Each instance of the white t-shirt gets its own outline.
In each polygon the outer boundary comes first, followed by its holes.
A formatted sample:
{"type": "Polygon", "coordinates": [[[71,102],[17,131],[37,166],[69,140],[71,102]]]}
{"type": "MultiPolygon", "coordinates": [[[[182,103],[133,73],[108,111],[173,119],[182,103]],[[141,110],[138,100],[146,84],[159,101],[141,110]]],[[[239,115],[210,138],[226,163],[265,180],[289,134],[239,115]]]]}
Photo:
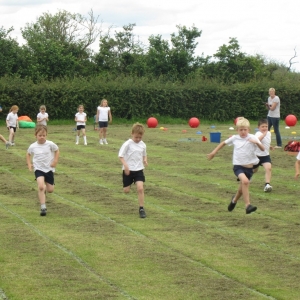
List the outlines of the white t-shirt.
{"type": "Polygon", "coordinates": [[[258,164],[259,160],[256,154],[257,145],[249,141],[250,138],[255,140],[260,143],[261,143],[258,138],[254,135],[252,134],[248,134],[247,137],[243,138],[238,135],[234,135],[226,140],[225,139],[225,144],[229,145],[229,146],[233,145],[234,146],[233,157],[233,165],[239,165],[258,164]]]}
{"type": "Polygon", "coordinates": [[[103,122],[107,122],[108,120],[108,114],[110,110],[110,107],[104,107],[98,106],[97,109],[99,113],[99,117],[98,121],[103,122]]]}
{"type": "Polygon", "coordinates": [[[300,160],[300,151],[299,151],[297,156],[296,159],[299,160],[300,160]]]}
{"type": "Polygon", "coordinates": [[[6,120],[8,121],[8,126],[16,127],[17,125],[18,115],[12,112],[10,112],[7,116],[6,120]]]}
{"type": "MultiPolygon", "coordinates": [[[[147,157],[146,150],[146,144],[142,141],[138,142],[140,143],[136,143],[131,139],[129,139],[122,145],[119,151],[119,157],[123,157],[126,162],[128,165],[130,171],[136,171],[143,170],[144,168],[143,159],[146,155],[147,157]]],[[[124,164],[122,168],[124,171],[124,164]]]]}
{"type": "MultiPolygon", "coordinates": [[[[41,119],[48,118],[48,113],[44,112],[46,113],[42,113],[40,111],[37,115],[37,119],[41,119]]],[[[38,122],[38,124],[47,126],[47,121],[45,120],[41,120],[43,121],[38,122]]]]}
{"type": "Polygon", "coordinates": [[[54,152],[58,150],[58,146],[54,143],[51,141],[46,140],[45,144],[40,144],[37,142],[32,143],[29,147],[27,151],[33,158],[32,162],[33,162],[34,171],[38,170],[42,171],[46,173],[50,171],[51,171],[55,172],[55,168],[51,167],[50,165],[54,158],[54,152]]]}
{"type": "Polygon", "coordinates": [[[75,115],[76,120],[77,118],[77,123],[75,124],[79,125],[83,125],[87,124],[85,122],[86,117],[86,113],[85,112],[79,113],[81,112],[77,112],[75,115]]]}
{"type": "Polygon", "coordinates": [[[268,105],[272,105],[273,103],[277,103],[277,105],[274,111],[270,110],[268,112],[268,116],[271,117],[276,118],[280,118],[280,98],[277,96],[276,96],[272,99],[270,96],[268,99],[268,105]]]}
{"type": "MultiPolygon", "coordinates": [[[[257,147],[256,154],[256,155],[260,157],[261,156],[265,156],[269,155],[269,151],[271,142],[271,134],[269,130],[266,135],[261,141],[261,142],[265,148],[264,152],[257,147]]],[[[255,136],[259,138],[259,137],[264,134],[259,131],[257,132],[256,132],[255,136]]]]}

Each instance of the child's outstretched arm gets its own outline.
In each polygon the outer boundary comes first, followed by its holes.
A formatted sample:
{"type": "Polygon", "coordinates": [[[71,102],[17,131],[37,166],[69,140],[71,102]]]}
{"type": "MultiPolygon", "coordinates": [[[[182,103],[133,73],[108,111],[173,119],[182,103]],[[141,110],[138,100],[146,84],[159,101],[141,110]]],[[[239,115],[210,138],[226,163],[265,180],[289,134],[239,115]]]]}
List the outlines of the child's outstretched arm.
{"type": "Polygon", "coordinates": [[[225,142],[224,141],[220,143],[211,153],[207,154],[207,159],[209,160],[213,159],[215,155],[216,155],[219,150],[225,146],[225,142]]]}
{"type": "Polygon", "coordinates": [[[26,158],[27,164],[29,171],[32,171],[32,169],[31,156],[28,152],[26,155],[26,158]]]}

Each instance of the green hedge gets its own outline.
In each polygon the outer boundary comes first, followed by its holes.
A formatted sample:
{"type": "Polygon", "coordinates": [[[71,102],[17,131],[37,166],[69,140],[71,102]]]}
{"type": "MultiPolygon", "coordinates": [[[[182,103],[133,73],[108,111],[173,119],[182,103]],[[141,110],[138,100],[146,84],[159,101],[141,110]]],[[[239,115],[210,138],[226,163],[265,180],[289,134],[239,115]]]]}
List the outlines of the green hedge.
{"type": "Polygon", "coordinates": [[[4,110],[0,119],[4,119],[10,107],[15,104],[19,106],[19,115],[27,115],[35,121],[41,103],[46,105],[50,120],[61,119],[73,119],[79,104],[83,104],[89,117],[95,115],[98,104],[104,97],[108,100],[113,116],[127,119],[154,116],[167,116],[185,119],[195,116],[201,119],[224,121],[232,120],[239,116],[244,116],[253,120],[266,116],[266,111],[262,102],[266,102],[269,87],[274,87],[281,100],[281,114],[282,118],[289,114],[300,116],[300,85],[289,81],[267,82],[256,82],[227,86],[211,81],[194,80],[186,83],[163,83],[156,81],[150,81],[145,78],[140,79],[128,77],[120,78],[113,80],[106,80],[102,78],[94,78],[90,79],[82,78],[48,81],[36,84],[29,80],[22,80],[18,78],[5,77],[0,79],[0,104],[4,110]]]}

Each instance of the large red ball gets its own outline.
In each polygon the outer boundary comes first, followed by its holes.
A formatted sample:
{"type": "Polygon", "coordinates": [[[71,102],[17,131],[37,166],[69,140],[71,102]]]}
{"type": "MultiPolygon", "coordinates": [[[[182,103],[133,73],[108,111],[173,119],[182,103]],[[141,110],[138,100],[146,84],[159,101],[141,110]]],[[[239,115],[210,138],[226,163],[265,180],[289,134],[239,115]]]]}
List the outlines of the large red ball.
{"type": "Polygon", "coordinates": [[[297,122],[297,120],[296,116],[295,116],[291,114],[289,115],[285,118],[285,122],[287,126],[295,126],[297,122]]]}
{"type": "Polygon", "coordinates": [[[192,117],[189,121],[188,123],[191,128],[197,128],[200,124],[200,122],[198,118],[194,117],[192,117]]]}
{"type": "Polygon", "coordinates": [[[152,117],[150,117],[149,119],[148,117],[147,124],[148,128],[156,128],[156,127],[158,124],[158,120],[156,118],[152,117]]]}

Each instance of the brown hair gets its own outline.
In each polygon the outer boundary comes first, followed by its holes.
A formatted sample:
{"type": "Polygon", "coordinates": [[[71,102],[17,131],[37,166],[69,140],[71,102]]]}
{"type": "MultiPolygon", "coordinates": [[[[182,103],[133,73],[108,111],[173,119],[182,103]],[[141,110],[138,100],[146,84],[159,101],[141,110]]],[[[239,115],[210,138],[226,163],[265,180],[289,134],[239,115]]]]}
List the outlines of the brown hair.
{"type": "Polygon", "coordinates": [[[132,134],[139,134],[143,135],[145,131],[145,129],[143,125],[137,122],[138,123],[135,123],[132,127],[132,134]]]}
{"type": "Polygon", "coordinates": [[[19,110],[19,107],[17,105],[13,105],[10,109],[10,113],[11,112],[14,110],[19,110]]]}
{"type": "Polygon", "coordinates": [[[35,135],[36,135],[41,131],[45,131],[47,135],[47,126],[43,125],[37,125],[35,128],[35,135]]]}

